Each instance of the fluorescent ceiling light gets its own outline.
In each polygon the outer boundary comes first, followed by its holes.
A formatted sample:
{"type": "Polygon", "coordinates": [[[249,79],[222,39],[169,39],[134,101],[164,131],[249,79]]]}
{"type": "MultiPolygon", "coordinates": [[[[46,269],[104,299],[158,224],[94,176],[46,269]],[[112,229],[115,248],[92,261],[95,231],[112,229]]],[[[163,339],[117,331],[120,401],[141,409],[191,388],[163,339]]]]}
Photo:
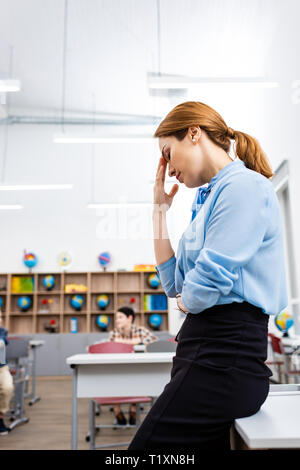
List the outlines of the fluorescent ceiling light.
{"type": "Polygon", "coordinates": [[[150,202],[137,202],[135,203],[91,203],[87,205],[87,208],[92,209],[112,208],[122,208],[143,207],[152,207],[154,203],[150,202]]]}
{"type": "Polygon", "coordinates": [[[28,184],[30,185],[0,185],[0,191],[17,190],[48,190],[67,189],[71,189],[73,188],[73,184],[50,184],[32,185],[28,184]]]}
{"type": "Polygon", "coordinates": [[[195,77],[190,77],[167,75],[156,75],[148,74],[148,87],[154,89],[184,89],[194,87],[204,86],[207,87],[221,85],[248,86],[266,88],[274,88],[279,86],[279,83],[275,81],[269,81],[264,78],[256,77],[206,77],[199,78],[195,77]]]}
{"type": "Polygon", "coordinates": [[[13,92],[20,91],[21,87],[20,82],[20,80],[12,80],[8,79],[6,80],[0,80],[0,92],[13,92]]]}
{"type": "Polygon", "coordinates": [[[154,138],[150,135],[144,136],[112,136],[108,137],[100,136],[92,136],[94,135],[86,136],[74,136],[63,134],[59,135],[55,135],[53,139],[54,143],[84,143],[88,144],[93,143],[144,143],[153,142],[154,138]]]}
{"type": "Polygon", "coordinates": [[[19,204],[14,204],[16,205],[0,205],[0,210],[18,210],[23,208],[23,206],[19,204]]]}

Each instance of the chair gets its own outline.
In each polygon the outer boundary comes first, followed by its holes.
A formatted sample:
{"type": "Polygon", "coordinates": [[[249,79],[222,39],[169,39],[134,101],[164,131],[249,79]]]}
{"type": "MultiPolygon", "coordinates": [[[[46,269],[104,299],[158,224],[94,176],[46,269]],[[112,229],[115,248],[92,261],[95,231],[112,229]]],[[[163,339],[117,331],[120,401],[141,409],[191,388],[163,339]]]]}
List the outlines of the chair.
{"type": "Polygon", "coordinates": [[[281,340],[281,338],[276,336],[272,333],[268,333],[271,343],[274,359],[273,361],[267,361],[266,364],[275,365],[278,369],[278,373],[281,383],[282,381],[282,372],[284,375],[286,383],[289,383],[289,377],[294,377],[295,383],[298,383],[298,378],[300,375],[300,370],[294,370],[290,368],[290,361],[289,357],[292,354],[287,353],[281,340]]]}
{"type": "Polygon", "coordinates": [[[29,356],[29,340],[19,337],[7,337],[8,343],[6,347],[6,357],[11,375],[13,376],[14,390],[14,396],[13,398],[14,406],[12,410],[10,410],[12,423],[7,427],[11,430],[18,425],[29,422],[29,418],[24,416],[24,402],[25,390],[24,386],[26,378],[25,369],[23,365],[21,365],[21,359],[29,356]]]}
{"type": "Polygon", "coordinates": [[[4,340],[0,339],[0,365],[6,363],[6,348],[4,340]]]}
{"type": "MultiPolygon", "coordinates": [[[[89,432],[85,439],[90,442],[90,448],[91,450],[110,447],[129,445],[130,442],[111,443],[99,446],[95,446],[95,435],[101,428],[111,428],[115,429],[120,428],[122,429],[135,428],[140,425],[140,403],[152,403],[152,397],[141,396],[135,397],[125,397],[120,396],[116,397],[102,397],[92,398],[90,401],[89,424],[89,432]],[[96,404],[100,405],[130,404],[131,403],[136,404],[136,425],[131,425],[127,424],[126,426],[117,424],[107,425],[103,425],[95,424],[95,410],[96,404]]],[[[90,345],[88,349],[88,353],[134,353],[134,348],[131,344],[109,341],[90,345]]]]}
{"type": "MultiPolygon", "coordinates": [[[[282,359],[281,358],[281,354],[279,358],[278,359],[278,355],[275,352],[273,347],[272,340],[271,341],[272,334],[268,333],[269,342],[271,346],[272,358],[272,360],[268,360],[264,363],[267,365],[275,366],[275,370],[276,370],[279,381],[279,383],[283,383],[282,374],[282,368],[284,364],[282,359]]],[[[270,379],[271,382],[278,383],[274,378],[270,379]]]]}

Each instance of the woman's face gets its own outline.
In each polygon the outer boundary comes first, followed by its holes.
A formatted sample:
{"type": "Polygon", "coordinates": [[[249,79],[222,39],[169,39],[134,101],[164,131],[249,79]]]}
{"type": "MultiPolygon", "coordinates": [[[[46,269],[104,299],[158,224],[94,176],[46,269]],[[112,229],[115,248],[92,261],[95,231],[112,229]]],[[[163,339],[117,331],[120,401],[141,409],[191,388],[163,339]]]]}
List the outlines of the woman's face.
{"type": "Polygon", "coordinates": [[[179,183],[183,183],[190,188],[198,187],[204,184],[208,181],[207,168],[207,158],[205,150],[205,140],[204,131],[197,127],[193,127],[188,130],[186,137],[182,141],[178,141],[176,137],[172,136],[162,137],[159,138],[159,148],[168,164],[169,168],[168,175],[177,177],[179,183]],[[191,141],[193,137],[195,141],[191,141]]]}
{"type": "Polygon", "coordinates": [[[127,317],[125,314],[121,312],[117,312],[116,315],[116,327],[119,329],[124,328],[130,325],[132,321],[132,316],[127,317]]]}

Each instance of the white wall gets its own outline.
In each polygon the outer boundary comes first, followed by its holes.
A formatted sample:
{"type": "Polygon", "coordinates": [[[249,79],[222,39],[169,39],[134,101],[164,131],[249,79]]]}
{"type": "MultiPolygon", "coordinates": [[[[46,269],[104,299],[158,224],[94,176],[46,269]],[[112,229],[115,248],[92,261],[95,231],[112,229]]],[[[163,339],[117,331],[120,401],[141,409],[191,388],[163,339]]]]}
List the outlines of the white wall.
{"type": "MultiPolygon", "coordinates": [[[[153,183],[148,183],[155,178],[156,166],[159,156],[158,140],[152,144],[94,145],[94,165],[91,145],[61,144],[54,144],[52,140],[53,134],[60,131],[57,126],[15,125],[9,127],[4,184],[29,184],[74,183],[72,190],[40,191],[10,191],[0,192],[1,203],[21,203],[24,208],[20,211],[0,211],[1,223],[0,272],[28,271],[22,263],[23,249],[35,252],[39,258],[39,263],[35,269],[42,272],[59,270],[57,259],[58,253],[65,250],[70,251],[73,261],[71,269],[75,271],[101,269],[96,256],[102,251],[108,250],[113,258],[110,269],[114,270],[120,268],[133,269],[134,264],[155,263],[153,245],[151,208],[142,207],[132,212],[121,209],[108,209],[104,212],[86,207],[88,202],[153,201],[153,183]]],[[[171,219],[169,229],[176,249],[176,232],[180,233],[184,227],[184,217],[171,219]]],[[[188,192],[188,212],[186,224],[190,216],[190,205],[194,195],[188,192]]]]}

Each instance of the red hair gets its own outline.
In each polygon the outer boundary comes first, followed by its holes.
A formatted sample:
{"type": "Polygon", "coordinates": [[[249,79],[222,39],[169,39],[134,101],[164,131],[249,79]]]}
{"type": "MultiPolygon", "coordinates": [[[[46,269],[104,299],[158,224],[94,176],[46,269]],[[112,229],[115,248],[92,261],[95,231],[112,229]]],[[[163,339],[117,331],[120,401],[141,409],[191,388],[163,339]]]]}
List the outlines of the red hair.
{"type": "Polygon", "coordinates": [[[195,101],[187,101],[178,105],[171,110],[159,125],[155,132],[154,137],[175,136],[179,141],[183,140],[187,133],[189,127],[198,126],[205,131],[210,139],[217,145],[222,148],[228,153],[230,149],[231,139],[235,139],[235,150],[236,154],[245,164],[247,168],[258,172],[267,178],[271,178],[274,176],[267,157],[260,145],[257,139],[243,132],[235,130],[227,126],[222,117],[211,107],[201,102],[195,101]]]}

